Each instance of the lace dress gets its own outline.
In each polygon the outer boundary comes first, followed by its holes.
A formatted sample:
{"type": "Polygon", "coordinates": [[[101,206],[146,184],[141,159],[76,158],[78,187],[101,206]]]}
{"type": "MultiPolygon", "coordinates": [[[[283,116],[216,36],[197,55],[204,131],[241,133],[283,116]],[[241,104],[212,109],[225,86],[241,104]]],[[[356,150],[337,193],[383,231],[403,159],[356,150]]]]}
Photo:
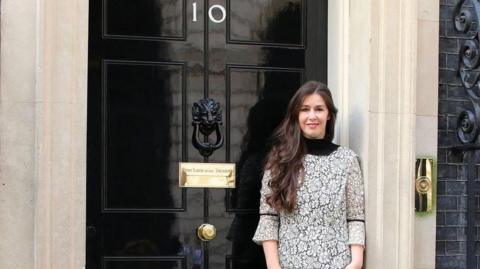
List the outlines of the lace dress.
{"type": "Polygon", "coordinates": [[[364,190],[362,177],[357,155],[349,148],[336,146],[335,150],[327,154],[314,155],[306,154],[303,161],[305,171],[305,175],[297,193],[297,206],[292,213],[278,213],[265,202],[266,195],[270,193],[269,183],[270,177],[269,171],[265,171],[262,182],[260,205],[260,220],[252,240],[258,244],[266,240],[278,240],[280,264],[282,269],[312,269],[316,268],[329,269],[342,269],[351,262],[350,244],[364,245],[365,240],[364,209],[364,190]]]}

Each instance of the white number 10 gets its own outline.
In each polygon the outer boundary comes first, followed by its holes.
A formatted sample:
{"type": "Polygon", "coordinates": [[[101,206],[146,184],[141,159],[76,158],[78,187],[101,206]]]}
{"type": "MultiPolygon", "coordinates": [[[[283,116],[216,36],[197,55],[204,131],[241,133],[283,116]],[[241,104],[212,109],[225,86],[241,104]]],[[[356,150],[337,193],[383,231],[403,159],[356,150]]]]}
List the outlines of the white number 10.
{"type": "MultiPolygon", "coordinates": [[[[209,17],[210,20],[215,23],[219,23],[223,22],[226,18],[226,12],[225,8],[221,5],[215,4],[217,5],[212,5],[209,9],[208,13],[209,17]],[[213,11],[214,9],[218,9],[220,10],[222,14],[222,18],[220,19],[216,19],[213,15],[213,11]]],[[[195,2],[192,4],[193,8],[193,22],[197,22],[197,3],[195,2]]]]}

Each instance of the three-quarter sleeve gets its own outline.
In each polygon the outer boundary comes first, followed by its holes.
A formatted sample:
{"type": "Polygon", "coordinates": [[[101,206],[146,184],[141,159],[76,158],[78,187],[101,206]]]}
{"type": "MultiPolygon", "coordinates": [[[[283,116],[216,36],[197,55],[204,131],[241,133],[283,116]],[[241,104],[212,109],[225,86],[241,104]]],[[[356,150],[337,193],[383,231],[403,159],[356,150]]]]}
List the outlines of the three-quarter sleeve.
{"type": "Polygon", "coordinates": [[[346,187],[346,212],[348,232],[349,239],[348,240],[348,245],[357,244],[365,246],[365,226],[364,185],[360,167],[357,154],[350,163],[346,187]]]}
{"type": "Polygon", "coordinates": [[[272,192],[269,186],[270,177],[270,173],[267,169],[264,174],[262,180],[262,186],[260,192],[260,206],[259,211],[260,217],[258,225],[255,233],[253,239],[254,242],[260,245],[263,241],[270,240],[274,240],[278,241],[279,217],[278,213],[266,202],[266,196],[272,192]]]}

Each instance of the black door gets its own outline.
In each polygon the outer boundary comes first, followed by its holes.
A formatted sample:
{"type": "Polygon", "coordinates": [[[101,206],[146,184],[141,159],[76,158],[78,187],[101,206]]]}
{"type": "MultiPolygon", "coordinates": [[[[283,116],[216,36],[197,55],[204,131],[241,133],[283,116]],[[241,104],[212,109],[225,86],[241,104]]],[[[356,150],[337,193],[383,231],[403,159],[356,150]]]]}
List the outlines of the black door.
{"type": "Polygon", "coordinates": [[[301,83],[311,79],[326,81],[327,0],[316,0],[90,0],[87,185],[87,269],[243,268],[265,268],[262,249],[251,241],[258,221],[258,207],[262,162],[266,152],[267,138],[283,116],[288,100],[301,83]],[[206,96],[220,103],[222,110],[222,131],[225,143],[209,157],[204,157],[192,146],[192,105],[206,96]],[[182,188],[178,186],[178,162],[236,162],[236,189],[182,188]],[[213,224],[217,230],[216,238],[207,242],[201,241],[195,231],[202,223],[213,224]]]}

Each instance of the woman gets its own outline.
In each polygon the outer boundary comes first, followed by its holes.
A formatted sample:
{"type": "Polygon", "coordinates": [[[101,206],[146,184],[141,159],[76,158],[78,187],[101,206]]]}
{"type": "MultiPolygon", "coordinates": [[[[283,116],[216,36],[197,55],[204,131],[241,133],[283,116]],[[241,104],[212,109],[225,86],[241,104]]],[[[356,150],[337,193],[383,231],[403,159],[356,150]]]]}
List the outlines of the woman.
{"type": "Polygon", "coordinates": [[[257,244],[262,244],[269,269],[319,268],[340,269],[356,269],[362,267],[365,236],[364,217],[364,201],[363,182],[357,156],[352,150],[332,143],[336,115],[337,111],[334,105],[329,89],[322,83],[311,81],[303,85],[295,94],[289,103],[286,116],[274,134],[274,144],[267,157],[261,192],[260,207],[260,220],[253,239],[257,244]]]}

